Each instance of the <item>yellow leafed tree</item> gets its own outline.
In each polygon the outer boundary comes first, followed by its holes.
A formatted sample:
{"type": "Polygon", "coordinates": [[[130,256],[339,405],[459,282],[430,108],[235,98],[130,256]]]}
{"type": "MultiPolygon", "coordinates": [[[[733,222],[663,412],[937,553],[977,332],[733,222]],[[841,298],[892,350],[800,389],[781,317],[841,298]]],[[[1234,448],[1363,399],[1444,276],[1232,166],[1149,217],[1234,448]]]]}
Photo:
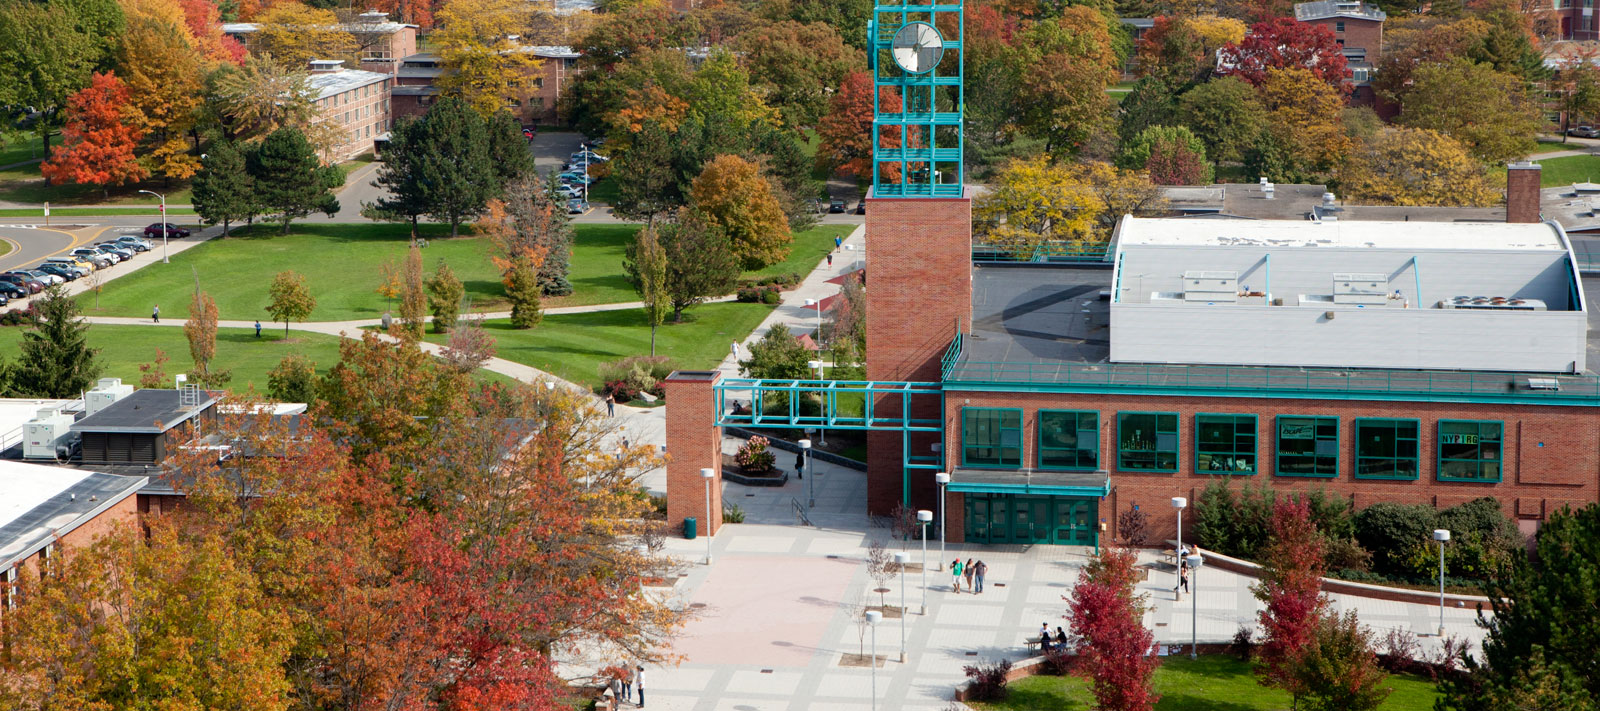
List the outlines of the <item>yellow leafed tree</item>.
{"type": "Polygon", "coordinates": [[[443,92],[458,96],[477,112],[486,118],[505,108],[510,101],[527,102],[532,96],[539,60],[517,41],[510,38],[525,35],[531,16],[530,6],[518,0],[452,0],[439,11],[440,30],[433,35],[446,71],[436,83],[443,92]]]}
{"type": "Polygon", "coordinates": [[[1337,166],[1349,152],[1350,142],[1343,128],[1341,114],[1345,100],[1332,86],[1314,76],[1309,70],[1299,67],[1269,70],[1259,90],[1261,101],[1269,112],[1268,131],[1275,142],[1297,162],[1318,171],[1330,170],[1337,166]]]}
{"type": "Polygon", "coordinates": [[[155,175],[183,179],[193,176],[199,169],[199,161],[188,140],[188,134],[195,124],[204,94],[202,56],[186,24],[182,9],[173,0],[129,0],[122,5],[127,21],[118,56],[118,76],[128,88],[130,101],[138,111],[135,121],[146,137],[141,162],[155,175]]]}
{"type": "Polygon", "coordinates": [[[340,27],[337,17],[332,11],[308,7],[298,2],[284,2],[273,6],[260,16],[256,52],[269,55],[293,69],[305,69],[311,59],[326,59],[353,60],[358,44],[353,35],[340,27]]]}
{"type": "Polygon", "coordinates": [[[1411,128],[1387,128],[1355,148],[1346,162],[1342,172],[1342,182],[1349,198],[1369,203],[1414,206],[1490,206],[1500,202],[1504,176],[1490,172],[1482,162],[1472,156],[1461,143],[1437,131],[1411,128]]]}
{"type": "Polygon", "coordinates": [[[1085,182],[1069,166],[1053,163],[1044,155],[1015,160],[999,173],[990,192],[978,198],[973,205],[974,233],[981,241],[1003,247],[1016,254],[1030,254],[1034,247],[1048,243],[1083,244],[1093,239],[1095,225],[1103,207],[1085,182]]]}

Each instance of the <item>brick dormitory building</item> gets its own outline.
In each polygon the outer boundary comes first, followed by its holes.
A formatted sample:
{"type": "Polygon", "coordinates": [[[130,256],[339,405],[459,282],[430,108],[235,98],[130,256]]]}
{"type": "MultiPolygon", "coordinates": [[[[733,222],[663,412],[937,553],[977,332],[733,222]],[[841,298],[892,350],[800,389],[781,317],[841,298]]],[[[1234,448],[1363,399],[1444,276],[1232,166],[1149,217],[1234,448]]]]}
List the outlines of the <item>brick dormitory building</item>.
{"type": "Polygon", "coordinates": [[[1446,507],[1484,496],[1497,498],[1527,533],[1557,509],[1600,500],[1600,276],[1583,276],[1566,231],[1539,214],[1537,165],[1512,168],[1504,222],[1450,221],[1444,210],[1431,222],[1336,219],[1122,218],[1104,264],[973,263],[969,198],[870,198],[866,230],[869,385],[726,380],[713,373],[680,373],[668,379],[669,520],[706,515],[700,468],[720,474],[720,425],[868,429],[868,513],[884,514],[901,504],[935,510],[944,472],[948,541],[1089,544],[1116,534],[1117,515],[1137,507],[1148,514],[1153,535],[1172,536],[1177,520],[1171,497],[1194,498],[1219,475],[1269,484],[1279,491],[1327,490],[1362,508],[1380,500],[1446,507]],[[738,414],[731,406],[784,389],[814,389],[830,407],[815,417],[738,414]],[[842,407],[847,388],[870,392],[871,411],[842,407]]]}

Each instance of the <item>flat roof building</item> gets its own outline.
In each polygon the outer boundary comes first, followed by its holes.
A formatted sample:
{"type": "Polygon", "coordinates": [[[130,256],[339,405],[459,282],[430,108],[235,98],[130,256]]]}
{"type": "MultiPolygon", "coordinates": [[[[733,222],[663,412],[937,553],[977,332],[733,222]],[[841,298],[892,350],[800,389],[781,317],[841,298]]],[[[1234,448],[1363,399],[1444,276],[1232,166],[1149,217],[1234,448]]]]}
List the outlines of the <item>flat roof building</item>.
{"type": "Polygon", "coordinates": [[[129,477],[31,464],[0,459],[0,607],[9,607],[14,599],[10,584],[15,583],[22,567],[49,562],[61,546],[84,545],[112,525],[135,519],[135,493],[148,482],[146,477],[129,477]]]}

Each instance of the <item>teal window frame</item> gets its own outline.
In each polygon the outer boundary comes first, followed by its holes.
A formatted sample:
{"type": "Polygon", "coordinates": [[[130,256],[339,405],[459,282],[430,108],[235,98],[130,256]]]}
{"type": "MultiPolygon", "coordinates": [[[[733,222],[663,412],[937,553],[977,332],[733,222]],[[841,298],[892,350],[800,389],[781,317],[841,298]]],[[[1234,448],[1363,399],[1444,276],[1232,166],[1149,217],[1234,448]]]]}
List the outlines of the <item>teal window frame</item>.
{"type": "MultiPolygon", "coordinates": [[[[1117,413],[1117,469],[1121,471],[1138,472],[1171,473],[1177,472],[1181,456],[1181,443],[1179,439],[1179,414],[1175,412],[1130,411],[1117,413]],[[1152,432],[1151,449],[1129,449],[1125,448],[1124,431],[1127,418],[1145,416],[1157,418],[1152,432]],[[1137,454],[1150,453],[1155,464],[1161,463],[1162,455],[1169,451],[1160,448],[1160,439],[1161,435],[1170,435],[1172,445],[1170,452],[1171,467],[1143,467],[1129,466],[1127,457],[1130,453],[1137,454]],[[1163,429],[1161,418],[1171,418],[1170,429],[1163,429]]],[[[1141,427],[1137,436],[1144,437],[1141,427]]]]}
{"type": "MultiPolygon", "coordinates": [[[[1498,483],[1503,480],[1505,456],[1505,426],[1502,420],[1474,420],[1442,419],[1437,423],[1436,444],[1436,480],[1445,482],[1498,483]],[[1478,456],[1474,458],[1466,458],[1457,456],[1447,457],[1445,437],[1454,434],[1474,434],[1478,440],[1471,445],[1476,447],[1478,456]],[[1473,462],[1479,476],[1446,475],[1446,462],[1455,463],[1473,462]],[[1490,460],[1482,456],[1486,442],[1484,438],[1485,425],[1495,428],[1494,448],[1496,456],[1490,460]],[[1446,433],[1447,425],[1473,425],[1478,430],[1474,433],[1446,433]],[[1493,479],[1481,475],[1486,463],[1493,463],[1495,473],[1493,479]]],[[[1448,446],[1452,448],[1464,446],[1460,443],[1452,442],[1448,446]]]]}
{"type": "Polygon", "coordinates": [[[1354,448],[1355,464],[1352,476],[1357,479],[1380,480],[1417,480],[1420,472],[1420,439],[1422,430],[1420,420],[1405,418],[1357,418],[1354,422],[1354,448]],[[1386,429],[1392,434],[1389,451],[1393,454],[1363,453],[1363,447],[1371,438],[1369,434],[1374,435],[1386,429]],[[1408,476],[1401,474],[1375,474],[1365,473],[1366,464],[1410,462],[1412,474],[1408,476]],[[1407,425],[1413,429],[1413,435],[1409,439],[1402,437],[1400,427],[1407,425]],[[1404,456],[1402,444],[1410,441],[1412,455],[1404,456]]]}
{"type": "Polygon", "coordinates": [[[1275,425],[1274,476],[1312,478],[1337,478],[1340,464],[1339,433],[1339,418],[1334,416],[1292,415],[1277,415],[1275,425]],[[1313,460],[1313,468],[1322,469],[1322,460],[1331,458],[1332,471],[1328,473],[1314,471],[1309,473],[1284,471],[1284,443],[1286,439],[1293,441],[1303,441],[1308,438],[1285,438],[1284,429],[1287,424],[1300,424],[1291,421],[1309,420],[1312,427],[1312,450],[1310,454],[1290,453],[1286,456],[1295,457],[1310,456],[1313,460]],[[1321,431],[1322,426],[1332,423],[1333,431],[1331,438],[1324,436],[1321,431]],[[1331,442],[1325,447],[1319,447],[1318,442],[1331,442]]]}
{"type": "Polygon", "coordinates": [[[1259,444],[1260,436],[1258,416],[1250,414],[1198,413],[1195,417],[1194,462],[1196,474],[1220,474],[1234,476],[1253,476],[1259,472],[1259,444]],[[1203,430],[1208,420],[1213,424],[1228,424],[1232,429],[1230,447],[1206,450],[1208,438],[1203,430]],[[1219,470],[1202,464],[1202,455],[1219,456],[1233,458],[1248,455],[1251,461],[1250,469],[1223,468],[1219,470]],[[1248,448],[1241,448],[1239,428],[1248,421],[1250,443],[1248,448]]]}
{"type": "Polygon", "coordinates": [[[962,412],[961,445],[961,459],[963,467],[1006,469],[1021,468],[1023,451],[1022,432],[1022,419],[1023,411],[1019,408],[981,408],[963,407],[962,412]],[[999,419],[993,424],[994,434],[998,441],[973,445],[974,435],[980,423],[970,418],[984,415],[997,415],[999,419]],[[996,450],[996,456],[973,458],[970,453],[979,450],[996,450]],[[1009,432],[1014,433],[1015,447],[1008,446],[1005,435],[1009,432]],[[1015,425],[1006,425],[1007,415],[1015,417],[1015,425]],[[1006,457],[1006,450],[1015,448],[1015,456],[1011,458],[1006,457]]]}
{"type": "Polygon", "coordinates": [[[1036,455],[1038,468],[1046,470],[1090,471],[1099,470],[1100,442],[1099,430],[1100,412],[1092,410],[1064,410],[1042,409],[1037,412],[1037,424],[1036,455]],[[1058,416],[1072,416],[1071,425],[1070,431],[1074,434],[1076,445],[1071,447],[1051,445],[1046,433],[1046,419],[1058,416]],[[1078,463],[1070,465],[1046,463],[1047,452],[1057,452],[1067,456],[1073,456],[1078,463]],[[1083,464],[1084,452],[1088,452],[1089,464],[1083,464]],[[1089,420],[1091,426],[1085,427],[1085,419],[1089,420]],[[1085,447],[1085,436],[1089,446],[1085,447]]]}

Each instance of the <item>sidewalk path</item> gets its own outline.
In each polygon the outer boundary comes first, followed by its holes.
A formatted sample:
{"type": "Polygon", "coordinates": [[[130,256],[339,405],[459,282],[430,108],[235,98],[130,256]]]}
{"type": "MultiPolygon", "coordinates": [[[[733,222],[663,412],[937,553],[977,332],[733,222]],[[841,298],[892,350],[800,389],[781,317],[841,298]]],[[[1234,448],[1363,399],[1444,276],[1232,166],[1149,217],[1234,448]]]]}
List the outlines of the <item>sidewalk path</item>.
{"type": "MultiPolygon", "coordinates": [[[[840,285],[828,281],[859,269],[864,262],[864,224],[857,227],[842,241],[842,245],[855,248],[846,250],[842,247],[834,252],[832,267],[824,260],[793,289],[784,293],[779,305],[740,345],[740,358],[749,358],[749,346],[760,340],[777,324],[786,324],[794,335],[813,333],[818,329],[819,320],[816,308],[803,305],[807,299],[821,300],[840,293],[840,285]]],[[[726,377],[740,377],[740,368],[733,356],[730,342],[728,351],[718,369],[726,377]]],[[[829,317],[825,310],[820,319],[825,322],[829,317]]]]}

